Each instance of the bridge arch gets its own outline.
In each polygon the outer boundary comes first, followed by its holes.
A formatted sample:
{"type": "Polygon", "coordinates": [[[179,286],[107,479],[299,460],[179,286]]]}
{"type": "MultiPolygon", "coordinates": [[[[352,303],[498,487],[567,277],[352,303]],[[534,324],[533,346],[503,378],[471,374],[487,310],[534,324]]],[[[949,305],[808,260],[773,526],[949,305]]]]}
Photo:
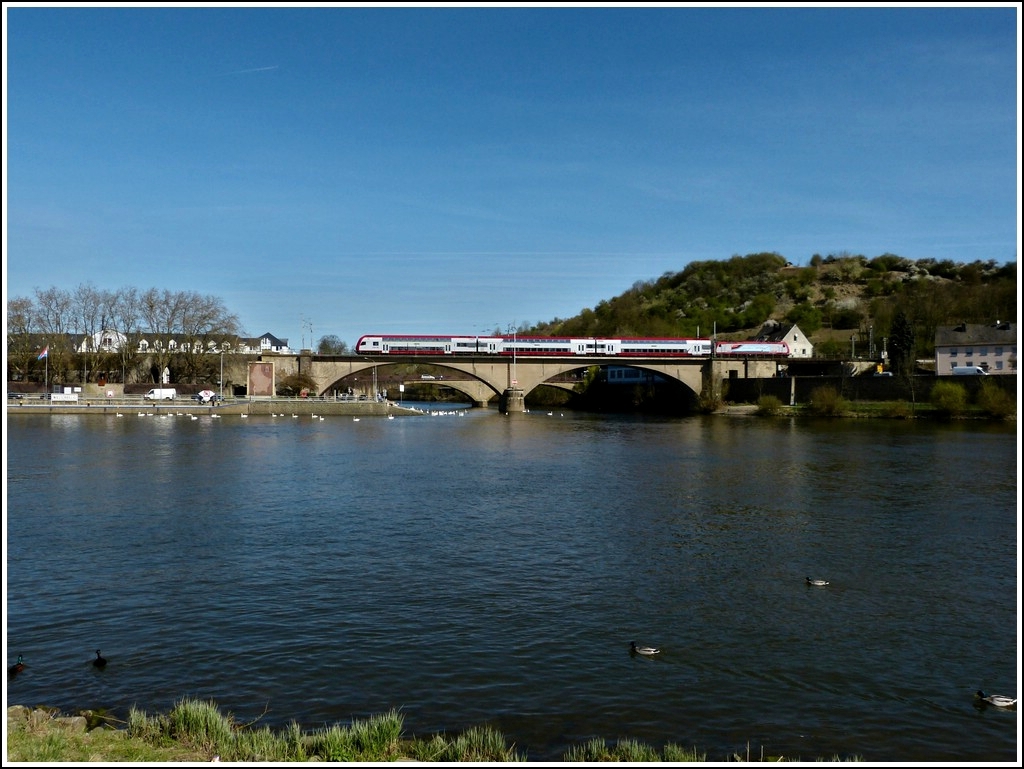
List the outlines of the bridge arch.
{"type": "Polygon", "coordinates": [[[577,370],[597,366],[610,366],[634,368],[650,372],[683,384],[698,397],[703,391],[708,360],[699,358],[670,359],[644,358],[614,359],[584,356],[511,358],[504,357],[470,356],[461,357],[410,355],[346,356],[307,356],[299,360],[300,370],[305,370],[317,384],[318,395],[330,394],[330,390],[342,380],[354,375],[362,375],[384,366],[407,364],[429,365],[457,372],[465,377],[456,388],[466,393],[479,405],[512,388],[518,388],[524,395],[556,378],[577,370]]]}

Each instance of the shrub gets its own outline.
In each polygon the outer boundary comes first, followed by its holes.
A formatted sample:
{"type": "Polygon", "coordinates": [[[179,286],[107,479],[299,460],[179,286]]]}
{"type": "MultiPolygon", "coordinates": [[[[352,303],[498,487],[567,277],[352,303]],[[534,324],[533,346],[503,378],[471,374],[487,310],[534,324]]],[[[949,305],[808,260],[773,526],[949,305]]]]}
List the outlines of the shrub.
{"type": "Polygon", "coordinates": [[[838,416],[844,413],[846,409],[846,401],[836,392],[835,388],[828,386],[823,386],[814,389],[811,393],[810,400],[810,412],[818,416],[838,416]]]}
{"type": "Polygon", "coordinates": [[[953,417],[961,415],[965,410],[967,401],[966,392],[963,386],[953,382],[942,381],[935,384],[931,390],[930,401],[938,414],[953,417]]]}
{"type": "Polygon", "coordinates": [[[976,397],[976,403],[987,416],[998,419],[1004,419],[1014,416],[1016,412],[1016,401],[1007,391],[987,380],[982,381],[976,397]]]}
{"type": "Polygon", "coordinates": [[[781,413],[782,407],[782,403],[779,398],[773,395],[764,395],[758,398],[756,415],[765,416],[775,416],[781,413]]]}

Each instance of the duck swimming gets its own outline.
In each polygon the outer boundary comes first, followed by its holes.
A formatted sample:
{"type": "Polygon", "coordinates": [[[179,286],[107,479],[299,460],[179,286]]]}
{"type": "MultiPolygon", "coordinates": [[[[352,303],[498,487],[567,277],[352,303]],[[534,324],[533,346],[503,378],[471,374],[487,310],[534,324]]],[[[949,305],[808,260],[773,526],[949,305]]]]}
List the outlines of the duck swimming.
{"type": "Polygon", "coordinates": [[[819,579],[813,579],[809,577],[806,577],[806,584],[814,586],[826,586],[830,584],[827,580],[819,579]]]}
{"type": "Polygon", "coordinates": [[[1004,708],[1015,708],[1018,699],[1000,695],[987,695],[983,690],[978,690],[975,696],[980,699],[994,706],[1004,708]]]}
{"type": "Polygon", "coordinates": [[[660,649],[654,647],[638,646],[635,641],[631,641],[630,646],[630,652],[635,654],[648,655],[654,655],[660,653],[660,649]]]}
{"type": "Polygon", "coordinates": [[[98,648],[96,651],[96,658],[92,662],[93,666],[99,669],[103,669],[107,664],[107,660],[101,656],[100,650],[98,648]]]}
{"type": "Polygon", "coordinates": [[[23,661],[23,655],[19,655],[16,663],[9,668],[8,675],[9,680],[13,679],[16,676],[26,668],[23,661]]]}

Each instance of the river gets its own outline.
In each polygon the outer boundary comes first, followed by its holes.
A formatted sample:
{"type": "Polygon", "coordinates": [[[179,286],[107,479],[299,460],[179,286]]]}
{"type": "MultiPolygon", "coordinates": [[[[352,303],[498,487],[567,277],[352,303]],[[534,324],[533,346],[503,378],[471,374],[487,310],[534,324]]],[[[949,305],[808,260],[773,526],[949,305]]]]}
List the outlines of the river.
{"type": "Polygon", "coordinates": [[[510,416],[476,408],[437,416],[386,418],[57,416],[8,414],[6,422],[6,649],[9,666],[22,653],[28,668],[6,686],[7,703],[165,712],[184,696],[213,700],[238,720],[279,727],[293,720],[308,729],[400,708],[409,736],[491,724],[532,761],[554,761],[595,736],[694,747],[716,762],[739,752],[805,759],[859,756],[868,761],[1020,761],[1018,714],[977,705],[976,689],[1016,696],[1019,679],[1018,444],[1015,425],[850,419],[823,421],[712,416],[672,418],[537,412],[510,416]],[[653,659],[629,655],[630,640],[662,649],[653,659]],[[101,672],[89,664],[98,648],[110,662],[101,672]],[[826,587],[807,586],[807,576],[829,580],[826,587]]]}

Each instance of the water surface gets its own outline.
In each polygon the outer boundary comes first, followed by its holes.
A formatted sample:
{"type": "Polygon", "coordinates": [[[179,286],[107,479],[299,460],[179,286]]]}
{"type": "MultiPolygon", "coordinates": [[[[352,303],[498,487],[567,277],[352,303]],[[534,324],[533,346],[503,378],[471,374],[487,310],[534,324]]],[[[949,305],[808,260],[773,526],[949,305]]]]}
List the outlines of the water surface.
{"type": "Polygon", "coordinates": [[[1017,715],[974,704],[976,688],[1015,695],[1018,678],[1018,536],[1015,430],[979,423],[945,425],[865,420],[810,422],[719,417],[675,419],[535,413],[506,417],[486,409],[457,416],[349,419],[42,416],[7,415],[7,657],[24,654],[28,670],[7,685],[8,703],[165,712],[183,695],[213,700],[240,719],[281,727],[294,719],[308,729],[400,708],[410,735],[493,724],[531,760],[561,760],[566,749],[597,736],[693,746],[720,761],[734,752],[811,758],[856,755],[872,761],[1009,761],[1019,758],[1017,715]],[[630,640],[662,647],[656,659],[630,657],[630,640]],[[97,647],[110,662],[101,673],[89,664],[97,647]],[[827,578],[828,588],[809,588],[805,576],[827,578]]]}

